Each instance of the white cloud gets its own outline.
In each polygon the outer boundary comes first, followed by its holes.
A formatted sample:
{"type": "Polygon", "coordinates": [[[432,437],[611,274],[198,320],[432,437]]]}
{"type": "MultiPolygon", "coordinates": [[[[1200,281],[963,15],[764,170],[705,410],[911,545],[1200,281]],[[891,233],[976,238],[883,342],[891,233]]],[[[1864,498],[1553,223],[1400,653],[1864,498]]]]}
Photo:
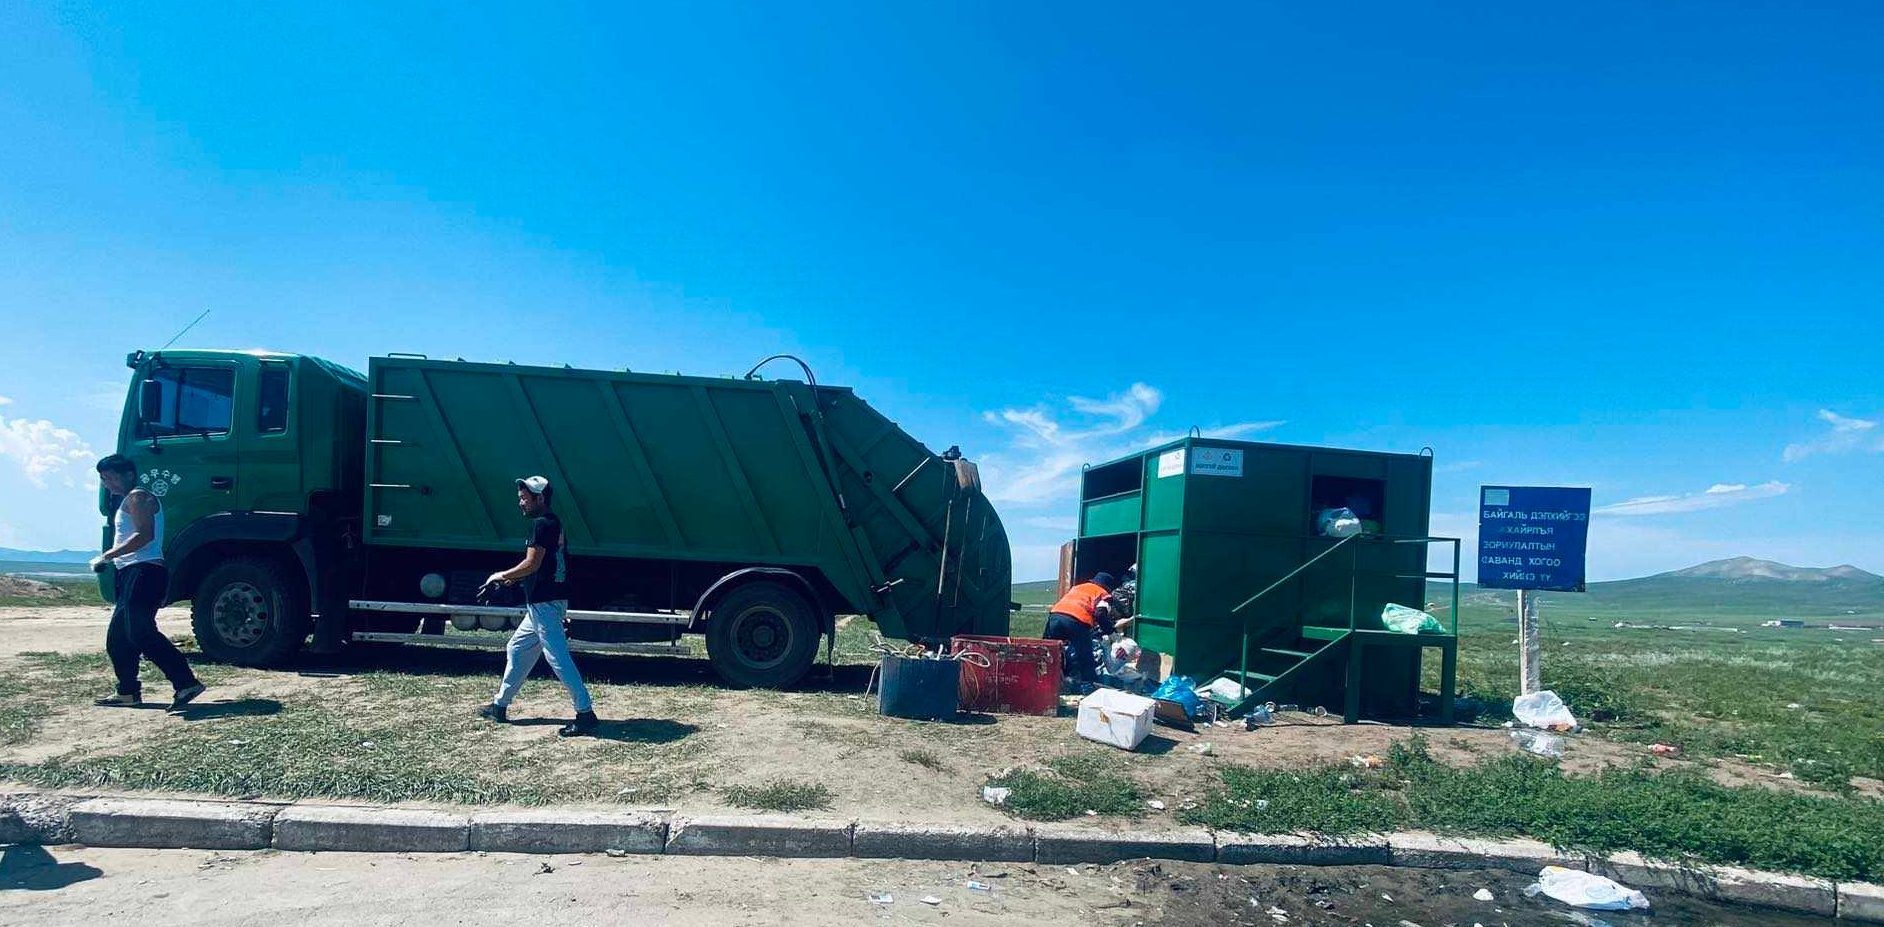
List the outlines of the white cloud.
{"type": "Polygon", "coordinates": [[[1594,514],[1613,516],[1644,516],[1685,513],[1725,507],[1751,501],[1779,496],[1788,492],[1791,486],[1778,480],[1752,485],[1741,483],[1712,485],[1703,492],[1686,494],[1643,496],[1599,507],[1594,510],[1594,514]]]}
{"type": "MultiPolygon", "coordinates": [[[[1068,397],[1062,410],[1042,405],[1029,408],[1012,408],[983,413],[984,421],[1013,432],[1013,445],[1000,452],[989,454],[982,461],[988,495],[994,502],[1028,506],[1062,503],[1069,512],[1075,503],[1081,470],[1085,464],[1107,461],[1184,435],[1140,432],[1140,428],[1162,407],[1162,392],[1144,383],[1132,383],[1125,391],[1102,399],[1068,397]]],[[[1234,439],[1278,426],[1281,421],[1260,421],[1229,424],[1200,430],[1203,436],[1234,439]]]]}
{"type": "Polygon", "coordinates": [[[1827,409],[1820,409],[1815,417],[1831,428],[1812,441],[1790,444],[1783,450],[1783,461],[1791,463],[1814,455],[1841,453],[1855,450],[1884,451],[1884,438],[1877,433],[1878,421],[1844,416],[1827,409]]]}
{"type": "MultiPolygon", "coordinates": [[[[1286,424],[1285,420],[1270,420],[1238,423],[1199,430],[1200,436],[1208,438],[1227,439],[1239,439],[1286,424]]],[[[1178,440],[1189,434],[1158,432],[1141,441],[1141,447],[1152,447],[1178,440]]]]}
{"type": "Polygon", "coordinates": [[[0,406],[5,406],[13,404],[14,401],[9,397],[0,395],[0,406]]]}
{"type": "Polygon", "coordinates": [[[21,468],[28,483],[39,489],[45,489],[55,481],[66,486],[75,486],[94,456],[91,447],[76,433],[46,420],[32,420],[0,416],[0,457],[11,461],[21,468]]]}

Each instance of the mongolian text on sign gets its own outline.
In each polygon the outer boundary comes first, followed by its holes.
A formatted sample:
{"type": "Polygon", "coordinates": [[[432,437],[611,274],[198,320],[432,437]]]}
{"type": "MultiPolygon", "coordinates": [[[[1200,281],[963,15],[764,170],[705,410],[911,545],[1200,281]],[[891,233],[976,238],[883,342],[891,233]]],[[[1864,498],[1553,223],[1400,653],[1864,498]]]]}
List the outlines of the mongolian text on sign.
{"type": "Polygon", "coordinates": [[[1585,588],[1585,565],[1591,494],[1589,488],[1484,486],[1481,490],[1479,521],[1478,584],[1488,588],[1582,592],[1585,588]]]}
{"type": "Polygon", "coordinates": [[[1191,474],[1241,477],[1244,470],[1244,451],[1240,449],[1193,447],[1191,474]]]}

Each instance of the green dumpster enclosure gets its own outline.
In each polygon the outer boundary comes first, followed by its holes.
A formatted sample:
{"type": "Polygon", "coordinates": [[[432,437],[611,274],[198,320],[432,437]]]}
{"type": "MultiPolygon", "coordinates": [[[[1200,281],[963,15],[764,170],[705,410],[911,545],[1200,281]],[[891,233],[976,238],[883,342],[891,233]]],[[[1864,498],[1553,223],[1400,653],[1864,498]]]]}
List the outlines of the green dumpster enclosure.
{"type": "Polygon", "coordinates": [[[1417,712],[1422,651],[1437,648],[1443,665],[1439,713],[1449,721],[1456,638],[1458,541],[1429,535],[1432,456],[1192,438],[1087,468],[1083,474],[1074,570],[1077,577],[1138,567],[1138,619],[1132,633],[1143,647],[1170,658],[1170,671],[1200,680],[1231,680],[1219,701],[1234,711],[1266,701],[1326,706],[1349,717],[1408,717],[1417,712]],[[1449,581],[1451,625],[1447,633],[1402,634],[1385,629],[1380,614],[1389,603],[1427,610],[1428,579],[1449,581]],[[1353,516],[1343,532],[1327,533],[1326,515],[1344,509],[1353,516]],[[1429,549],[1434,545],[1454,564],[1449,572],[1428,570],[1429,549]]]}

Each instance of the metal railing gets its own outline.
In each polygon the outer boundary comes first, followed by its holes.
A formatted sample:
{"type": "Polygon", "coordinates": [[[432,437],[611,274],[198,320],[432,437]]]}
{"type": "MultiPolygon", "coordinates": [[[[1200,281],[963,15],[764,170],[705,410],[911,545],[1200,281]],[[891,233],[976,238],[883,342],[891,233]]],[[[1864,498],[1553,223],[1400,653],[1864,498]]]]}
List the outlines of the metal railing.
{"type": "MultiPolygon", "coordinates": [[[[1435,572],[1428,569],[1416,574],[1394,574],[1395,579],[1448,580],[1452,583],[1452,598],[1450,614],[1451,634],[1457,637],[1460,606],[1460,592],[1459,583],[1462,543],[1460,538],[1430,536],[1414,538],[1387,538],[1376,535],[1355,534],[1344,538],[1304,562],[1260,591],[1232,608],[1231,613],[1236,614],[1286,584],[1323,559],[1358,540],[1386,541],[1395,544],[1414,544],[1451,543],[1453,550],[1453,566],[1450,573],[1435,572]]],[[[1358,547],[1349,550],[1349,579],[1348,630],[1351,634],[1357,630],[1358,556],[1358,547]]],[[[1248,683],[1250,624],[1247,616],[1241,623],[1241,648],[1239,685],[1246,698],[1252,690],[1248,683]]]]}

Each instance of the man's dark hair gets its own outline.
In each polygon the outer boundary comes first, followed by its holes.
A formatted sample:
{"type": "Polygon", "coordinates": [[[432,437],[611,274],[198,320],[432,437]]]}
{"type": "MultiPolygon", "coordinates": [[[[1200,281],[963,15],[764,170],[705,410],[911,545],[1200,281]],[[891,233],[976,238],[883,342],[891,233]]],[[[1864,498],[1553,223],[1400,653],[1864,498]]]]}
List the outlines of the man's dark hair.
{"type": "Polygon", "coordinates": [[[98,473],[118,473],[134,477],[137,475],[136,466],[132,460],[120,454],[113,454],[100,459],[95,466],[98,473]]]}
{"type": "Polygon", "coordinates": [[[550,508],[552,504],[552,498],[554,491],[554,486],[546,486],[544,490],[539,496],[545,508],[550,508]]]}

